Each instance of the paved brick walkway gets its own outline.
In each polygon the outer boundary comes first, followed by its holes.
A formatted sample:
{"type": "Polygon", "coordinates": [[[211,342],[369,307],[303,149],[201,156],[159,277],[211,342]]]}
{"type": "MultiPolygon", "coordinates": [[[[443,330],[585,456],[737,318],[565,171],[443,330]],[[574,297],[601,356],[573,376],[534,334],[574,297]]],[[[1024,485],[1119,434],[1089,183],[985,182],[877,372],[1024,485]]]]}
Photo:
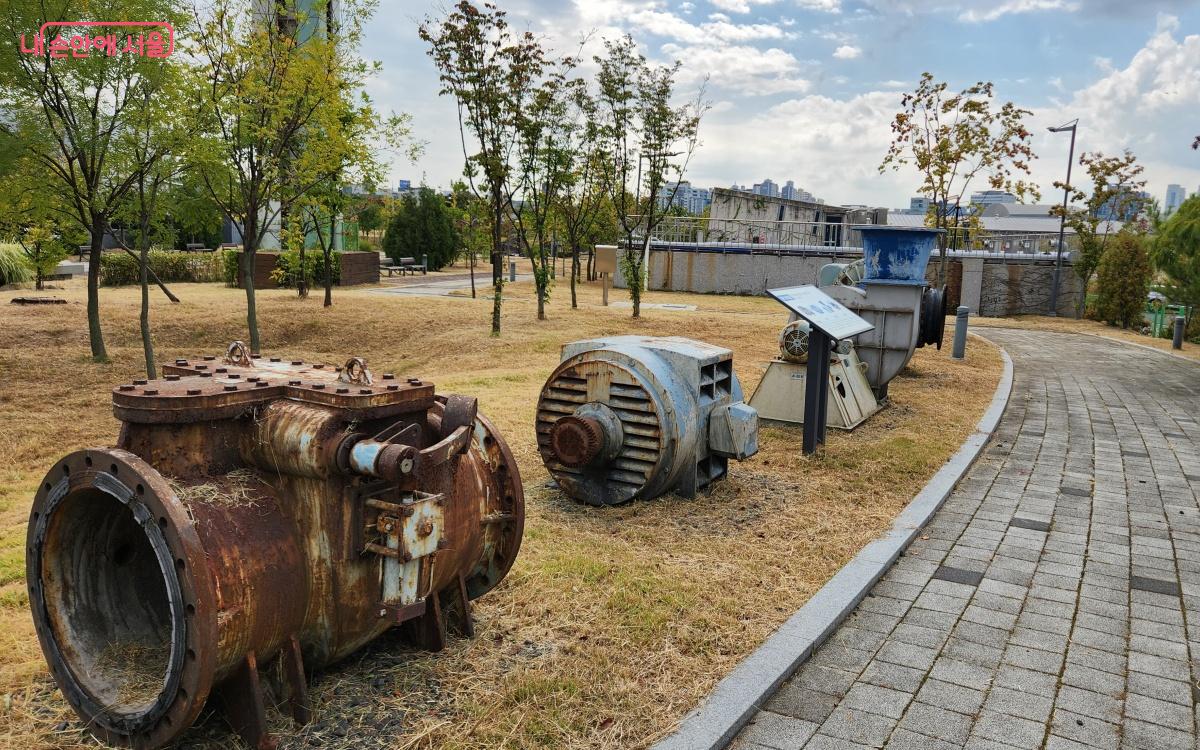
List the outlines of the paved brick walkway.
{"type": "Polygon", "coordinates": [[[739,750],[857,748],[1131,748],[1151,750],[1197,750],[1200,704],[1200,366],[1091,336],[987,329],[982,332],[1010,351],[1016,376],[1009,406],[990,445],[920,537],[849,618],[747,726],[732,745],[739,750]]]}

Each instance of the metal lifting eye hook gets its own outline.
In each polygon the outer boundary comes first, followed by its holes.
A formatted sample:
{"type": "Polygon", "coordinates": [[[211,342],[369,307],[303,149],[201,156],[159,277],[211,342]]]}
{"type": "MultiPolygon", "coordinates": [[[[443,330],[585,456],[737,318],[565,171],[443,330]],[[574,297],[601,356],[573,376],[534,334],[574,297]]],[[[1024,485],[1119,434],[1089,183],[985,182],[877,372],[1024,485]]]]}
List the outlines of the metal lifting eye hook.
{"type": "Polygon", "coordinates": [[[353,357],[347,361],[338,378],[340,381],[359,385],[371,385],[373,381],[372,377],[364,359],[360,357],[353,357]]]}
{"type": "Polygon", "coordinates": [[[228,348],[225,359],[227,363],[245,367],[251,365],[251,357],[248,347],[240,340],[231,343],[228,348]]]}

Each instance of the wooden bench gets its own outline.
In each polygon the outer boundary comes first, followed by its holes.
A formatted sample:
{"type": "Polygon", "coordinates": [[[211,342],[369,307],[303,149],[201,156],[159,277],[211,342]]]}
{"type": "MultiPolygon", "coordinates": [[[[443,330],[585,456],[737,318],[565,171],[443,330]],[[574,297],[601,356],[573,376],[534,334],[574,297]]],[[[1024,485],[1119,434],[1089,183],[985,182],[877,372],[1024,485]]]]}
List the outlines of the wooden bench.
{"type": "Polygon", "coordinates": [[[206,247],[203,243],[186,243],[184,252],[212,252],[215,250],[206,247]]]}
{"type": "Polygon", "coordinates": [[[403,275],[405,270],[403,267],[392,264],[389,260],[388,262],[381,261],[380,264],[379,269],[381,273],[386,273],[390,278],[394,273],[399,272],[403,275]]]}
{"type": "Polygon", "coordinates": [[[423,275],[427,274],[427,264],[423,255],[421,262],[412,257],[401,257],[399,266],[403,274],[406,272],[414,276],[418,268],[423,275]]]}

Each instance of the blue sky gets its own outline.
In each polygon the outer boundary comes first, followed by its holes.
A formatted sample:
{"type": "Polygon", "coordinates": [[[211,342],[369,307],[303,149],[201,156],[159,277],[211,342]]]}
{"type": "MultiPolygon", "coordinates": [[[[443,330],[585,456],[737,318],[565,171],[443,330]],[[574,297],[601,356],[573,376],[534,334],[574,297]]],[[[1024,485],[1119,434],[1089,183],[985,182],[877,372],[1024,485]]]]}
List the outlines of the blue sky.
{"type": "MultiPolygon", "coordinates": [[[[712,108],[701,125],[701,145],[686,176],[701,187],[788,179],[831,202],[903,207],[919,183],[914,172],[878,174],[877,168],[890,140],[889,126],[903,91],[911,89],[924,70],[958,88],[982,79],[995,82],[998,97],[1031,110],[1036,153],[1032,179],[1043,187],[1043,200],[1053,201],[1051,183],[1064,175],[1069,136],[1050,136],[1045,127],[1080,118],[1077,151],[1134,152],[1146,168],[1147,189],[1161,200],[1169,182],[1182,184],[1190,192],[1200,191],[1200,154],[1189,147],[1200,130],[1200,2],[1172,0],[924,0],[560,0],[498,0],[517,28],[529,28],[560,54],[575,54],[582,36],[592,33],[586,56],[605,38],[629,32],[652,61],[681,60],[680,93],[693,95],[706,74],[712,108]]],[[[462,157],[453,102],[437,95],[437,75],[416,32],[417,21],[444,8],[443,2],[384,0],[364,42],[364,55],[382,62],[384,71],[368,87],[379,108],[412,114],[416,136],[428,144],[417,164],[396,158],[391,176],[444,187],[461,173],[462,157]]]]}

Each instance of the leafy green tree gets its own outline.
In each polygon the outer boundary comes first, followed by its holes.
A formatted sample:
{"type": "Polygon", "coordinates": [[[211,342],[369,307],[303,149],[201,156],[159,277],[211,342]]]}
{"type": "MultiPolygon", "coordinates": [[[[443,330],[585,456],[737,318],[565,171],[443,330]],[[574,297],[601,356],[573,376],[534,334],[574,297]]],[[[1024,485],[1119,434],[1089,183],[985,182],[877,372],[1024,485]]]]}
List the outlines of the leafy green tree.
{"type": "Polygon", "coordinates": [[[666,214],[658,210],[658,197],[670,180],[675,188],[666,192],[671,200],[698,144],[699,123],[708,106],[702,85],[694,102],[678,107],[671,106],[675,91],[675,77],[682,65],[678,61],[668,66],[652,66],[637,50],[633,39],[627,35],[617,40],[605,40],[605,55],[593,58],[598,66],[599,107],[603,118],[601,134],[612,170],[608,188],[625,237],[625,250],[620,261],[632,302],[633,317],[640,317],[640,304],[649,245],[654,231],[666,214]],[[636,232],[642,233],[642,242],[635,243],[636,232]]]}
{"type": "Polygon", "coordinates": [[[475,277],[475,266],[480,255],[486,254],[491,246],[489,212],[487,204],[476,196],[465,182],[460,181],[453,184],[450,205],[450,211],[459,240],[458,256],[464,261],[468,268],[470,277],[472,298],[476,298],[475,277]]]}
{"type": "Polygon", "coordinates": [[[51,226],[43,224],[28,227],[23,234],[17,237],[17,241],[34,272],[35,288],[40,291],[44,289],[44,279],[54,273],[58,263],[68,256],[68,250],[51,226]]]}
{"type": "Polygon", "coordinates": [[[984,180],[989,187],[1009,191],[1023,200],[1026,196],[1040,197],[1035,187],[1018,176],[1029,174],[1029,164],[1035,157],[1030,142],[1032,134],[1025,126],[1023,119],[1033,113],[1008,102],[993,109],[994,85],[990,82],[978,82],[956,93],[950,91],[947,83],[935,81],[931,73],[925,72],[913,92],[904,94],[901,102],[902,110],[896,114],[892,124],[893,140],[879,167],[880,174],[889,168],[896,170],[910,166],[917,170],[922,180],[919,192],[930,199],[930,211],[926,224],[948,231],[939,236],[939,285],[946,277],[948,239],[959,229],[969,229],[974,208],[962,204],[977,178],[984,180]]]}
{"type": "Polygon", "coordinates": [[[1129,230],[1123,230],[1115,235],[1106,247],[1097,270],[1098,295],[1096,309],[1097,317],[1111,325],[1127,328],[1139,326],[1142,320],[1153,271],[1151,267],[1145,239],[1129,230]]]}
{"type": "Polygon", "coordinates": [[[251,350],[258,353],[260,344],[253,279],[254,257],[275,224],[311,193],[326,188],[346,165],[340,157],[324,162],[315,154],[330,146],[323,141],[331,134],[341,134],[337,119],[347,115],[347,92],[360,92],[366,79],[379,67],[356,56],[362,28],[375,6],[368,0],[339,1],[336,26],[325,1],[303,11],[299,2],[254,3],[249,0],[214,0],[203,11],[189,52],[196,62],[191,80],[192,113],[197,133],[189,151],[189,161],[226,217],[241,230],[243,246],[243,279],[247,303],[247,320],[251,350]]]}
{"type": "Polygon", "coordinates": [[[384,240],[384,252],[397,263],[403,257],[412,257],[418,259],[425,254],[431,270],[437,270],[452,262],[458,250],[459,241],[454,219],[444,198],[430,188],[422,187],[415,193],[405,195],[390,222],[384,240]]]}
{"type": "MultiPolygon", "coordinates": [[[[577,307],[577,282],[581,273],[580,251],[583,244],[595,245],[587,241],[596,231],[604,214],[609,181],[612,172],[604,142],[598,102],[592,85],[584,79],[576,79],[571,85],[563,118],[563,125],[567,140],[564,150],[570,159],[565,173],[557,212],[571,252],[572,266],[570,278],[571,303],[573,308],[577,307]]],[[[591,279],[589,254],[589,281],[591,279]]]]}
{"type": "MultiPolygon", "coordinates": [[[[1139,178],[1144,169],[1127,149],[1121,156],[1107,157],[1100,152],[1080,154],[1079,163],[1085,170],[1092,184],[1090,193],[1061,181],[1054,182],[1055,188],[1068,192],[1068,204],[1082,204],[1082,206],[1068,208],[1065,222],[1075,233],[1077,249],[1072,256],[1073,270],[1081,280],[1084,293],[1077,298],[1077,314],[1083,314],[1087,290],[1103,258],[1110,236],[1117,232],[1118,226],[1115,222],[1101,219],[1102,214],[1109,212],[1119,216],[1140,214],[1149,206],[1140,193],[1145,181],[1139,178]]],[[[1050,212],[1056,216],[1063,216],[1063,207],[1057,206],[1050,212]]]]}
{"type": "Polygon", "coordinates": [[[1194,195],[1183,203],[1175,213],[1159,227],[1151,246],[1152,259],[1157,269],[1167,276],[1168,282],[1163,289],[1170,301],[1187,306],[1188,327],[1189,331],[1197,317],[1196,312],[1200,304],[1200,196],[1194,195]]]}
{"type": "MultiPolygon", "coordinates": [[[[171,21],[178,28],[182,21],[175,3],[165,0],[67,0],[51,4],[40,0],[9,0],[0,6],[0,32],[7,41],[0,58],[0,127],[45,177],[45,199],[63,222],[71,221],[90,234],[87,313],[91,353],[94,361],[107,361],[99,312],[99,271],[105,230],[117,206],[133,187],[139,172],[129,169],[127,160],[115,158],[117,139],[139,100],[138,94],[162,67],[176,64],[174,60],[131,54],[110,55],[96,52],[86,57],[53,58],[47,42],[37,54],[22,53],[18,40],[24,34],[27,49],[34,45],[33,36],[45,22],[109,21],[132,18],[171,21]]],[[[95,27],[59,27],[54,36],[95,35],[95,27]]]]}
{"type": "Polygon", "coordinates": [[[458,104],[460,137],[465,159],[464,176],[473,193],[487,201],[489,209],[493,287],[492,335],[499,335],[503,280],[503,225],[521,181],[514,173],[522,113],[527,107],[546,65],[544,49],[531,32],[515,33],[506,21],[506,13],[488,2],[481,9],[469,0],[460,0],[442,19],[428,18],[419,27],[420,38],[430,46],[428,52],[439,71],[442,95],[452,95],[458,104]]]}

